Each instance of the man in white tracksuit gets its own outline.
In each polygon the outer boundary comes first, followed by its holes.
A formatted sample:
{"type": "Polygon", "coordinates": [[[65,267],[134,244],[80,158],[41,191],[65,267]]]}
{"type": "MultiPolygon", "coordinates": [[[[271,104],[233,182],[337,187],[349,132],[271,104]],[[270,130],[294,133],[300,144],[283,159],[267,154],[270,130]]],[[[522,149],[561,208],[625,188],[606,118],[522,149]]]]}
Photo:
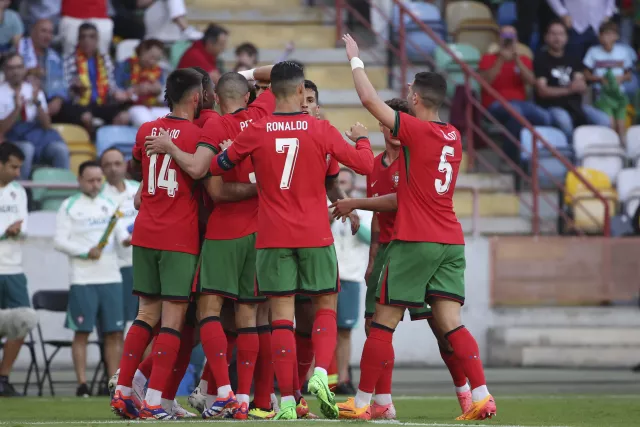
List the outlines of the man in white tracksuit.
{"type": "MultiPolygon", "coordinates": [[[[103,184],[101,195],[113,201],[123,215],[119,220],[122,226],[128,229],[133,225],[138,212],[134,206],[134,199],[140,184],[136,181],[125,179],[127,165],[123,153],[116,148],[109,148],[100,156],[100,163],[107,182],[103,184]]],[[[137,317],[138,298],[133,295],[133,273],[132,248],[116,245],[118,260],[122,277],[123,292],[124,318],[125,322],[132,322],[137,317]]]]}
{"type": "Polygon", "coordinates": [[[72,349],[72,354],[79,386],[76,392],[77,396],[86,397],[91,394],[86,382],[86,355],[88,339],[95,326],[103,336],[107,369],[110,376],[114,374],[120,359],[123,339],[124,320],[122,292],[122,281],[115,245],[129,245],[130,236],[122,224],[118,221],[104,248],[100,249],[99,243],[117,207],[112,201],[100,195],[103,178],[103,174],[99,164],[93,160],[80,164],[78,177],[81,192],[65,200],[59,210],[57,216],[54,242],[56,249],[70,256],[70,286],[66,327],[75,331],[72,349]]]}
{"type": "MultiPolygon", "coordinates": [[[[355,235],[352,234],[350,221],[333,221],[331,226],[338,263],[341,290],[338,296],[337,318],[338,330],[338,342],[336,350],[336,355],[338,371],[338,384],[335,390],[337,394],[347,394],[351,395],[355,393],[349,374],[349,364],[351,352],[351,332],[361,315],[359,311],[360,303],[360,290],[366,271],[368,261],[371,232],[368,226],[371,222],[372,213],[368,211],[357,211],[360,221],[360,227],[355,235]]],[[[349,169],[341,168],[338,178],[338,183],[345,194],[350,198],[355,186],[355,173],[349,169]]]]}

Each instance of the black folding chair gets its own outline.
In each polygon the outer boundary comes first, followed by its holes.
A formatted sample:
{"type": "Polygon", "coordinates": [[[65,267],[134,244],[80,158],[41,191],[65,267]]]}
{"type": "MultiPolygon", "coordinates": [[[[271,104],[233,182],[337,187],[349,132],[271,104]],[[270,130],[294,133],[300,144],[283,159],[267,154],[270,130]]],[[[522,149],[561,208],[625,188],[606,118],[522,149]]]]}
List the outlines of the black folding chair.
{"type": "MultiPolygon", "coordinates": [[[[54,386],[54,382],[51,376],[51,365],[53,360],[60,350],[64,348],[71,348],[73,342],[69,340],[46,340],[42,333],[40,322],[38,322],[37,329],[45,364],[44,370],[38,384],[38,397],[43,395],[44,382],[48,380],[51,395],[55,396],[54,386]],[[47,353],[47,347],[53,347],[53,352],[50,354],[47,353]]],[[[32,298],[32,302],[34,310],[42,310],[54,312],[66,313],[67,309],[69,292],[66,290],[54,290],[50,291],[39,291],[34,294],[32,298]]],[[[101,381],[106,382],[106,377],[104,355],[104,346],[100,339],[96,341],[89,341],[89,344],[98,346],[100,353],[100,361],[94,373],[91,385],[91,391],[93,392],[99,373],[102,371],[101,381]]],[[[61,384],[64,383],[70,384],[76,381],[54,381],[61,384]]]]}
{"type": "MultiPolygon", "coordinates": [[[[31,383],[31,377],[32,373],[35,373],[36,379],[36,384],[40,384],[40,379],[39,366],[38,366],[35,348],[35,341],[31,332],[30,331],[28,336],[24,341],[23,345],[29,349],[31,359],[24,385],[23,394],[26,395],[29,387],[31,383]]],[[[4,347],[4,342],[0,341],[0,351],[2,351],[4,347]]]]}

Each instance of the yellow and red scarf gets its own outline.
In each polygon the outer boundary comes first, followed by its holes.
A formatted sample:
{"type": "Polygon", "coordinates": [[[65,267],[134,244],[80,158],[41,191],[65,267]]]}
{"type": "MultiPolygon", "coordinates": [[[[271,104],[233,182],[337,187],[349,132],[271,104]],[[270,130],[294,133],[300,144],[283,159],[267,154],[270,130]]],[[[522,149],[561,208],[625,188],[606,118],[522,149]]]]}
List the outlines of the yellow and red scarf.
{"type": "MultiPolygon", "coordinates": [[[[161,67],[157,65],[151,68],[143,68],[140,64],[138,58],[134,56],[128,59],[130,74],[130,84],[132,87],[140,83],[145,82],[153,83],[161,79],[162,73],[161,67]]],[[[137,104],[149,106],[158,105],[157,96],[153,95],[143,95],[138,97],[137,104]]]]}
{"type": "MultiPolygon", "coordinates": [[[[81,83],[88,88],[81,96],[78,102],[81,106],[89,105],[91,101],[93,83],[90,78],[88,63],[88,59],[84,53],[78,48],[76,51],[76,64],[78,76],[81,83]]],[[[95,83],[97,87],[97,97],[95,101],[96,104],[101,105],[106,103],[109,92],[109,77],[105,65],[104,57],[99,52],[96,56],[96,61],[97,77],[95,83]]]]}

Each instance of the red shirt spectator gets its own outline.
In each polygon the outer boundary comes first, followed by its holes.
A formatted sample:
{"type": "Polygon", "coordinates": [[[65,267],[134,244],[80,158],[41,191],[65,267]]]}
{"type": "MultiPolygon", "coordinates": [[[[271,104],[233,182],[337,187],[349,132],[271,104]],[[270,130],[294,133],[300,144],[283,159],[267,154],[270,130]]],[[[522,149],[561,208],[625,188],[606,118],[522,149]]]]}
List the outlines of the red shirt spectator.
{"type": "Polygon", "coordinates": [[[228,34],[227,30],[215,24],[211,24],[205,32],[202,40],[194,42],[190,48],[184,53],[178,64],[178,68],[199,67],[203,69],[209,73],[213,82],[216,83],[222,73],[217,63],[219,55],[223,52],[226,47],[228,39],[228,34]]]}
{"type": "Polygon", "coordinates": [[[61,15],[79,19],[98,18],[108,18],[107,5],[107,0],[63,0],[61,7],[61,15]]]}
{"type": "MultiPolygon", "coordinates": [[[[523,101],[527,100],[526,86],[515,60],[508,61],[504,61],[497,75],[491,84],[494,89],[508,101],[516,100],[523,101]]],[[[479,70],[483,71],[491,69],[499,59],[500,53],[494,54],[485,54],[481,59],[479,65],[479,70]]],[[[496,100],[486,91],[482,91],[482,104],[486,109],[496,100]]],[[[526,68],[533,71],[532,61],[526,56],[519,55],[519,59],[526,68]]]]}

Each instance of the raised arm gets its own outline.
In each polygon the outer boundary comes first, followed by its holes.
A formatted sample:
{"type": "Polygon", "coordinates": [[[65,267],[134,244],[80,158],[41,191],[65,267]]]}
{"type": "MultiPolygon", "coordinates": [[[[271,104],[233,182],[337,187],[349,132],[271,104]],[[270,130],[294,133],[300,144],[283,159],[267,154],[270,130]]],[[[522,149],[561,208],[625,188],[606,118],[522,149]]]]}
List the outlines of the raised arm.
{"type": "Polygon", "coordinates": [[[368,175],[373,169],[374,157],[371,148],[367,130],[364,126],[359,123],[351,127],[351,130],[345,133],[351,140],[355,142],[355,148],[346,142],[338,130],[327,122],[325,122],[326,129],[324,134],[328,152],[334,156],[337,161],[352,169],[357,173],[363,175],[368,175]]]}
{"type": "Polygon", "coordinates": [[[274,65],[269,65],[267,66],[262,66],[257,68],[239,72],[239,74],[243,75],[249,81],[253,80],[257,81],[270,82],[271,76],[271,71],[274,65]]]}
{"type": "Polygon", "coordinates": [[[348,34],[343,37],[346,47],[347,56],[351,64],[352,71],[355,87],[362,104],[377,120],[385,126],[390,129],[394,128],[395,113],[378,95],[375,89],[368,78],[365,71],[363,62],[358,58],[359,52],[358,46],[354,39],[348,34]]]}
{"type": "Polygon", "coordinates": [[[161,128],[159,134],[155,136],[146,136],[145,148],[148,154],[169,154],[178,166],[194,179],[199,179],[205,176],[208,170],[215,153],[209,145],[198,145],[195,153],[188,153],[183,151],[172,142],[168,132],[161,128]]]}

